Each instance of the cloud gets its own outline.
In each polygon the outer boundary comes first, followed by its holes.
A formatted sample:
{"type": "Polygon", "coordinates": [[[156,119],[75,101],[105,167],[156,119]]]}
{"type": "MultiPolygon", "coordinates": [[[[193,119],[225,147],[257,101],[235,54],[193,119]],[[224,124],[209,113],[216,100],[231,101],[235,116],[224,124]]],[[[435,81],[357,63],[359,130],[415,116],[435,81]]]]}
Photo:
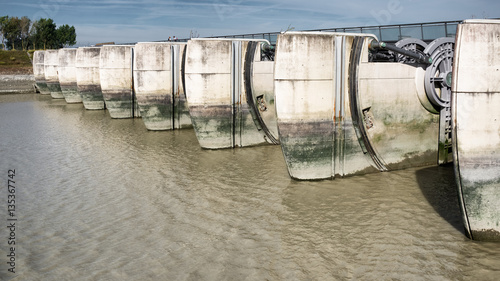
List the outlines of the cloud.
{"type": "Polygon", "coordinates": [[[65,24],[74,25],[78,34],[77,40],[84,42],[100,42],[110,38],[117,42],[131,42],[147,40],[161,40],[173,35],[180,37],[188,37],[191,29],[204,36],[273,32],[283,30],[290,26],[298,30],[396,24],[463,19],[472,17],[497,16],[486,14],[500,9],[500,1],[492,0],[443,0],[439,1],[423,0],[385,0],[381,1],[365,0],[348,1],[342,0],[253,0],[249,1],[237,0],[213,0],[209,1],[195,0],[168,0],[32,0],[30,1],[7,1],[2,4],[2,13],[13,16],[27,16],[33,19],[40,17],[50,17],[59,25],[65,24]]]}

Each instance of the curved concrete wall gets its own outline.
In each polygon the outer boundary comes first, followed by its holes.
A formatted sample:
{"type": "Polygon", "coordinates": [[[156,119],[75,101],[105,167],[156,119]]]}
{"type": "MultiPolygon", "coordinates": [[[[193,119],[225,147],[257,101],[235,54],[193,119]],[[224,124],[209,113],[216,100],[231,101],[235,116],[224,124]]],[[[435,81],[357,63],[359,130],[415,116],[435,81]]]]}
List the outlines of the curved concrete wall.
{"type": "Polygon", "coordinates": [[[500,20],[468,20],[458,26],[454,56],[452,94],[452,115],[454,163],[456,179],[466,233],[473,239],[478,240],[500,241],[500,90],[500,20]]]}
{"type": "Polygon", "coordinates": [[[281,145],[291,178],[307,180],[333,178],[337,175],[344,176],[429,164],[437,160],[437,145],[436,141],[438,126],[437,118],[428,112],[420,105],[415,84],[416,67],[400,64],[368,62],[368,44],[374,37],[368,34],[288,32],[278,36],[275,70],[275,84],[276,106],[281,145]]]}
{"type": "Polygon", "coordinates": [[[249,40],[199,39],[193,39],[188,42],[185,71],[186,93],[192,122],[199,142],[202,147],[212,149],[248,146],[267,143],[265,134],[258,129],[246,100],[244,76],[245,55],[249,40]]]}
{"type": "Polygon", "coordinates": [[[58,70],[59,61],[58,50],[46,50],[44,56],[44,67],[45,79],[52,98],[60,99],[64,98],[61,89],[59,81],[58,70]]]}
{"type": "Polygon", "coordinates": [[[61,90],[65,99],[67,103],[78,103],[82,102],[81,96],[78,92],[77,88],[76,71],[76,55],[77,49],[64,48],[59,50],[59,69],[58,73],[61,90]]]}
{"type": "Polygon", "coordinates": [[[279,138],[275,106],[274,83],[274,61],[256,61],[253,63],[252,74],[252,82],[253,90],[252,94],[256,108],[264,126],[269,130],[270,138],[274,139],[277,143],[279,138]]]}
{"type": "Polygon", "coordinates": [[[249,41],[245,56],[244,65],[243,80],[245,88],[246,102],[248,103],[250,112],[259,131],[264,132],[266,141],[272,144],[279,144],[279,135],[278,131],[275,106],[274,83],[274,61],[262,60],[261,48],[264,46],[270,47],[267,42],[261,42],[249,41]]]}
{"type": "Polygon", "coordinates": [[[101,88],[100,80],[99,61],[101,48],[97,47],[87,47],[83,48],[78,48],[76,55],[76,72],[77,88],[85,108],[91,110],[105,109],[105,105],[101,88]]]}
{"type": "Polygon", "coordinates": [[[33,55],[33,71],[36,85],[40,92],[40,94],[50,94],[45,78],[44,63],[44,56],[45,52],[43,51],[35,51],[33,55]]]}
{"type": "Polygon", "coordinates": [[[181,64],[186,48],[186,43],[162,43],[144,42],[135,45],[134,68],[134,87],[142,119],[145,125],[148,130],[168,130],[192,127],[181,77],[181,64]]]}
{"type": "Polygon", "coordinates": [[[418,87],[424,85],[416,85],[421,81],[416,80],[417,72],[424,71],[422,66],[399,63],[369,63],[366,50],[362,52],[365,58],[360,61],[358,69],[357,86],[358,96],[357,100],[358,106],[357,110],[359,118],[363,122],[367,140],[366,146],[370,146],[373,150],[371,157],[379,170],[391,170],[428,165],[436,165],[438,157],[439,121],[439,115],[431,113],[424,108],[419,99],[418,87]]]}
{"type": "Polygon", "coordinates": [[[129,45],[106,45],[101,48],[99,68],[100,68],[100,76],[101,88],[106,106],[110,114],[111,118],[125,118],[140,117],[140,113],[133,90],[132,67],[133,46],[129,45]]]}

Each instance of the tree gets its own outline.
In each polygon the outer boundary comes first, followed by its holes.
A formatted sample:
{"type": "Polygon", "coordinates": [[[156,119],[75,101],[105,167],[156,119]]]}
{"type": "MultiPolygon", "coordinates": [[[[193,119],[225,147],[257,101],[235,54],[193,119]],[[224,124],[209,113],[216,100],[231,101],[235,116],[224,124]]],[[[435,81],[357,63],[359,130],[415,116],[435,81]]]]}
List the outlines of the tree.
{"type": "Polygon", "coordinates": [[[19,25],[20,23],[20,36],[22,48],[23,50],[27,50],[28,46],[29,40],[31,21],[28,17],[24,16],[20,19],[19,25]]]}
{"type": "Polygon", "coordinates": [[[41,40],[39,32],[39,21],[34,21],[31,26],[29,33],[29,40],[35,51],[35,49],[39,49],[41,48],[40,44],[41,40]]]}
{"type": "Polygon", "coordinates": [[[15,49],[15,45],[21,41],[21,23],[20,25],[21,20],[17,17],[10,17],[7,22],[7,23],[3,29],[4,31],[4,36],[7,40],[7,44],[12,46],[12,49],[15,49]]]}
{"type": "Polygon", "coordinates": [[[57,28],[56,33],[57,31],[57,39],[59,47],[64,47],[71,46],[76,44],[76,34],[74,26],[70,26],[66,24],[57,28]]]}
{"type": "Polygon", "coordinates": [[[4,49],[6,49],[5,40],[5,28],[8,22],[9,18],[9,16],[4,16],[0,17],[0,32],[2,36],[2,45],[4,49]]]}
{"type": "Polygon", "coordinates": [[[57,48],[57,37],[56,26],[52,19],[48,18],[50,19],[41,18],[38,22],[37,28],[37,32],[40,36],[40,38],[43,43],[43,49],[52,48],[57,48]]]}
{"type": "Polygon", "coordinates": [[[2,43],[5,49],[9,47],[13,49],[19,49],[26,50],[32,45],[34,49],[48,49],[61,48],[74,45],[76,44],[76,32],[74,26],[70,26],[66,24],[56,28],[56,24],[49,17],[48,19],[42,18],[33,22],[29,18],[25,16],[21,18],[16,17],[2,16],[0,19],[0,34],[2,37],[2,43]]]}

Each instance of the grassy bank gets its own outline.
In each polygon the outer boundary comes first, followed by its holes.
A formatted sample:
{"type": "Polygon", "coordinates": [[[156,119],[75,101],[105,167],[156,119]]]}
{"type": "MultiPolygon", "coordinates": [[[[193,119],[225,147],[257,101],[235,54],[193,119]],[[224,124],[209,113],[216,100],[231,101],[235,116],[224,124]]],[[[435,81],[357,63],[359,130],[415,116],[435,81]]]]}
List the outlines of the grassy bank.
{"type": "Polygon", "coordinates": [[[8,51],[0,50],[0,74],[33,74],[33,69],[31,60],[27,52],[25,51],[12,50],[8,51]]]}

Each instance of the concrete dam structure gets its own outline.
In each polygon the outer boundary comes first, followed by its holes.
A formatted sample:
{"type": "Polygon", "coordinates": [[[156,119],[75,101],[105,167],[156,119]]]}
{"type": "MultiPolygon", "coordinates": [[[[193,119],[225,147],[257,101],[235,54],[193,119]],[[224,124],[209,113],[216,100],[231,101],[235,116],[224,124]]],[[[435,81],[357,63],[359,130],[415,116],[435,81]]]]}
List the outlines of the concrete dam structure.
{"type": "Polygon", "coordinates": [[[458,26],[455,53],[455,59],[453,67],[452,100],[453,151],[455,174],[466,233],[475,240],[481,240],[500,241],[500,83],[500,21],[476,20],[468,20],[458,26]]]}
{"type": "Polygon", "coordinates": [[[105,109],[105,104],[101,88],[99,64],[100,54],[100,48],[96,47],[84,47],[82,48],[78,48],[76,54],[76,74],[77,90],[81,97],[85,109],[94,110],[105,109]]]}
{"type": "Polygon", "coordinates": [[[194,129],[201,147],[209,149],[214,149],[249,146],[270,143],[277,143],[277,134],[276,123],[272,124],[274,108],[274,95],[272,87],[272,62],[261,62],[260,47],[262,43],[268,45],[268,41],[243,39],[193,39],[188,42],[185,71],[186,91],[190,114],[194,129]],[[266,111],[271,114],[267,117],[261,116],[260,113],[266,111]],[[258,103],[262,104],[260,110],[255,110],[258,103]]]}
{"type": "Polygon", "coordinates": [[[45,80],[48,88],[52,97],[56,99],[63,99],[64,97],[62,93],[59,81],[58,71],[59,59],[59,50],[45,50],[44,53],[44,66],[45,80]]]}
{"type": "Polygon", "coordinates": [[[108,112],[112,118],[127,118],[140,117],[140,113],[133,86],[132,65],[134,46],[128,45],[106,45],[101,48],[99,65],[101,89],[108,112]]]}
{"type": "Polygon", "coordinates": [[[145,125],[148,130],[168,130],[192,127],[186,100],[184,81],[181,70],[183,66],[186,53],[186,43],[171,43],[163,42],[157,43],[145,42],[135,44],[135,53],[133,66],[134,86],[138,105],[140,110],[140,114],[145,125]]]}
{"type": "MultiPolygon", "coordinates": [[[[299,180],[320,180],[429,165],[438,165],[453,162],[464,226],[468,237],[477,240],[500,241],[500,69],[500,20],[467,20],[457,25],[456,38],[442,37],[424,41],[416,38],[401,38],[393,44],[380,41],[375,35],[366,33],[326,32],[285,32],[276,36],[276,47],[261,39],[215,38],[196,38],[184,43],[138,43],[134,45],[109,45],[97,48],[77,48],[75,57],[76,83],[85,109],[108,109],[111,118],[142,117],[147,130],[168,130],[193,127],[200,146],[206,149],[219,149],[271,144],[280,145],[290,177],[299,180]]],[[[60,71],[69,72],[59,56],[67,51],[49,50],[35,53],[34,71],[41,86],[46,81],[52,98],[64,98],[58,83],[65,81],[60,71]]]]}
{"type": "Polygon", "coordinates": [[[76,69],[76,56],[77,48],[64,48],[59,50],[59,56],[58,73],[61,90],[65,99],[67,103],[81,103],[82,100],[77,88],[76,69]]]}
{"type": "Polygon", "coordinates": [[[275,75],[275,87],[277,114],[282,148],[292,178],[310,180],[322,179],[433,164],[436,164],[438,149],[437,141],[439,128],[439,117],[421,105],[420,97],[426,99],[422,84],[417,83],[416,79],[425,66],[421,63],[373,62],[369,60],[370,44],[378,41],[373,35],[317,32],[291,32],[278,35],[275,75]]]}
{"type": "Polygon", "coordinates": [[[50,92],[47,85],[45,77],[44,64],[44,57],[45,51],[42,51],[38,50],[40,51],[35,51],[33,55],[33,70],[35,81],[36,88],[39,90],[40,94],[44,94],[45,95],[50,94],[50,92]]]}

